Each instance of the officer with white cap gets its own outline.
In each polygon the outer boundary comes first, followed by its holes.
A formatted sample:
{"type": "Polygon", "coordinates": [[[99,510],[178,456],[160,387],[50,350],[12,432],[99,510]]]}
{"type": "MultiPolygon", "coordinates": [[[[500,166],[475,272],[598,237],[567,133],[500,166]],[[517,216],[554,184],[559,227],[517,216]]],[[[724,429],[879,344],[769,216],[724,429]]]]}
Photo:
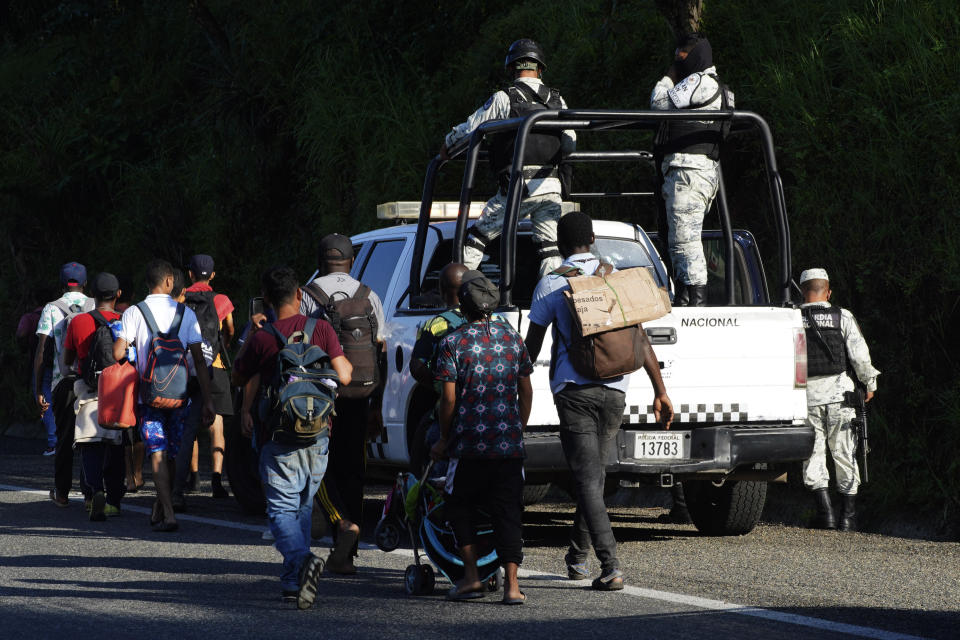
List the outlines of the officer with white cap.
{"type": "MultiPolygon", "coordinates": [[[[561,216],[561,187],[559,163],[564,156],[575,149],[575,131],[566,130],[561,133],[537,132],[528,135],[523,169],[524,189],[518,217],[530,217],[532,221],[532,237],[541,260],[539,274],[541,278],[560,265],[561,259],[557,245],[557,223],[561,216]]],[[[524,117],[538,110],[568,108],[558,90],[546,87],[541,78],[546,65],[544,51],[535,41],[524,38],[511,43],[505,61],[505,66],[513,81],[511,85],[495,93],[475,112],[446,135],[440,155],[446,159],[448,150],[471,133],[486,121],[524,117]]],[[[471,271],[478,268],[487,245],[501,233],[506,205],[507,189],[512,168],[515,132],[495,134],[488,138],[490,163],[498,181],[499,190],[485,205],[480,218],[468,231],[464,249],[464,263],[471,271]]]]}
{"type": "Polygon", "coordinates": [[[815,493],[818,513],[813,528],[833,529],[838,527],[828,490],[829,474],[826,464],[826,449],[829,448],[833,460],[837,487],[843,501],[839,529],[846,531],[856,530],[855,499],[860,481],[856,455],[856,439],[851,423],[855,417],[855,409],[844,403],[844,393],[854,391],[853,373],[866,388],[865,400],[869,402],[876,389],[876,378],[880,372],[872,366],[869,350],[854,316],[847,310],[829,303],[831,293],[828,273],[820,267],[802,271],[799,282],[805,300],[801,307],[806,334],[808,369],[807,391],[808,423],[815,431],[815,442],[811,457],[803,464],[804,484],[815,493]]]}

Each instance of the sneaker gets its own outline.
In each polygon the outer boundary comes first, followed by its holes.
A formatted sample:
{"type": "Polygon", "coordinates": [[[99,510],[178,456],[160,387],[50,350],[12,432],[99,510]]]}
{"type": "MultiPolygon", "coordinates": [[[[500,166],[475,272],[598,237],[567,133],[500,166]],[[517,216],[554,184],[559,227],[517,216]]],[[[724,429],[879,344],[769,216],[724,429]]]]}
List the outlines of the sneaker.
{"type": "Polygon", "coordinates": [[[94,494],[90,502],[91,504],[91,508],[89,517],[90,521],[100,522],[106,520],[105,510],[106,498],[104,491],[97,491],[94,494]]]}
{"type": "Polygon", "coordinates": [[[48,447],[43,451],[42,455],[45,456],[51,456],[55,455],[56,451],[56,448],[51,446],[52,447],[48,447]]]}
{"type": "Polygon", "coordinates": [[[107,503],[104,508],[104,512],[105,516],[110,517],[115,517],[121,515],[121,510],[119,506],[115,506],[107,503]]]}
{"type": "Polygon", "coordinates": [[[69,502],[68,498],[59,496],[54,488],[49,491],[49,498],[54,502],[56,506],[64,508],[69,506],[69,502]]]}
{"type": "Polygon", "coordinates": [[[581,580],[589,578],[590,574],[586,563],[566,564],[567,568],[568,578],[572,580],[581,580]]]}
{"type": "Polygon", "coordinates": [[[183,494],[173,494],[171,497],[171,502],[173,509],[175,513],[183,513],[187,511],[187,506],[185,498],[183,494]]]}
{"type": "Polygon", "coordinates": [[[316,598],[318,588],[319,578],[324,568],[324,562],[312,553],[307,556],[302,565],[299,574],[297,598],[296,604],[298,609],[303,610],[310,608],[313,604],[316,598]]]}
{"type": "Polygon", "coordinates": [[[289,590],[283,589],[281,595],[281,602],[285,608],[291,608],[296,606],[298,602],[298,598],[299,590],[289,590]]]}
{"type": "Polygon", "coordinates": [[[569,579],[574,580],[580,580],[589,578],[590,573],[587,566],[586,559],[579,562],[577,557],[568,552],[564,557],[564,562],[567,568],[567,574],[569,579]]]}
{"type": "Polygon", "coordinates": [[[593,580],[591,587],[596,590],[607,591],[611,591],[622,590],[624,586],[623,573],[617,569],[606,571],[599,577],[593,580]]]}

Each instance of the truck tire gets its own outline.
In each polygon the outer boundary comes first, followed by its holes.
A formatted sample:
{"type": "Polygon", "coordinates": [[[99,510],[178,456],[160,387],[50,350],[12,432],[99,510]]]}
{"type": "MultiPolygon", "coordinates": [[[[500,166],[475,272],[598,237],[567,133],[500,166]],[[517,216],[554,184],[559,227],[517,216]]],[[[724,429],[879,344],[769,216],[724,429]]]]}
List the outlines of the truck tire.
{"type": "Polygon", "coordinates": [[[240,430],[239,410],[236,415],[227,419],[224,426],[225,445],[224,462],[224,469],[227,475],[232,493],[245,512],[257,515],[265,513],[266,503],[259,476],[257,452],[253,448],[250,438],[244,437],[240,430]]]}
{"type": "Polygon", "coordinates": [[[690,516],[697,529],[703,534],[713,536],[742,535],[750,532],[758,523],[765,504],[768,483],[763,481],[728,481],[719,487],[709,481],[684,480],[683,487],[690,516]]]}
{"type": "Polygon", "coordinates": [[[550,482],[543,484],[525,484],[523,490],[523,505],[527,506],[535,504],[543,500],[546,496],[551,486],[550,482]]]}

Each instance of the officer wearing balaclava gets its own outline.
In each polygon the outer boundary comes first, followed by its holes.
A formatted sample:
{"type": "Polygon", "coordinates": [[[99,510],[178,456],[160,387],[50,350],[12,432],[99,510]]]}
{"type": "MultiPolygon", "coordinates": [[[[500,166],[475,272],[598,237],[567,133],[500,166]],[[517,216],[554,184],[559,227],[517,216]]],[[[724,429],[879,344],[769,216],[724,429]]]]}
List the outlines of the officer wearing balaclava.
{"type": "MultiPolygon", "coordinates": [[[[701,238],[703,219],[712,204],[718,188],[719,147],[722,137],[721,125],[716,121],[666,121],[658,132],[655,148],[663,178],[661,191],[666,211],[669,253],[673,267],[675,288],[674,306],[704,306],[706,302],[707,268],[701,238]]],[[[719,81],[712,57],[712,49],[707,38],[697,32],[683,37],[678,43],[674,59],[667,72],[654,88],[651,97],[651,108],[657,110],[709,110],[732,109],[734,105],[733,94],[719,81]]]]}

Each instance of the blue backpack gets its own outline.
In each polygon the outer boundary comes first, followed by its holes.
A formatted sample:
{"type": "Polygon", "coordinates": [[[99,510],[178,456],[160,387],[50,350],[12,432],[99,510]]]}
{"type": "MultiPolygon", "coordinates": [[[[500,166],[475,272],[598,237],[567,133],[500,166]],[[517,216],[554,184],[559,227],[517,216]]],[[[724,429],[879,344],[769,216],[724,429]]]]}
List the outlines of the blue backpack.
{"type": "Polygon", "coordinates": [[[332,368],[328,354],[320,347],[310,343],[317,322],[317,318],[309,318],[302,331],[296,331],[288,337],[284,336],[271,324],[265,326],[278,340],[280,348],[277,358],[276,374],[266,388],[260,411],[261,420],[269,427],[272,439],[285,444],[298,445],[311,445],[328,426],[329,418],[333,413],[339,376],[332,368]]]}
{"type": "Polygon", "coordinates": [[[141,302],[136,305],[146,321],[151,337],[145,357],[145,367],[141,376],[140,391],[142,402],[148,406],[160,409],[176,409],[185,405],[188,397],[187,388],[189,375],[186,358],[186,350],[178,335],[185,309],[184,305],[178,303],[174,318],[167,333],[161,333],[153,315],[145,302],[141,302]]]}

